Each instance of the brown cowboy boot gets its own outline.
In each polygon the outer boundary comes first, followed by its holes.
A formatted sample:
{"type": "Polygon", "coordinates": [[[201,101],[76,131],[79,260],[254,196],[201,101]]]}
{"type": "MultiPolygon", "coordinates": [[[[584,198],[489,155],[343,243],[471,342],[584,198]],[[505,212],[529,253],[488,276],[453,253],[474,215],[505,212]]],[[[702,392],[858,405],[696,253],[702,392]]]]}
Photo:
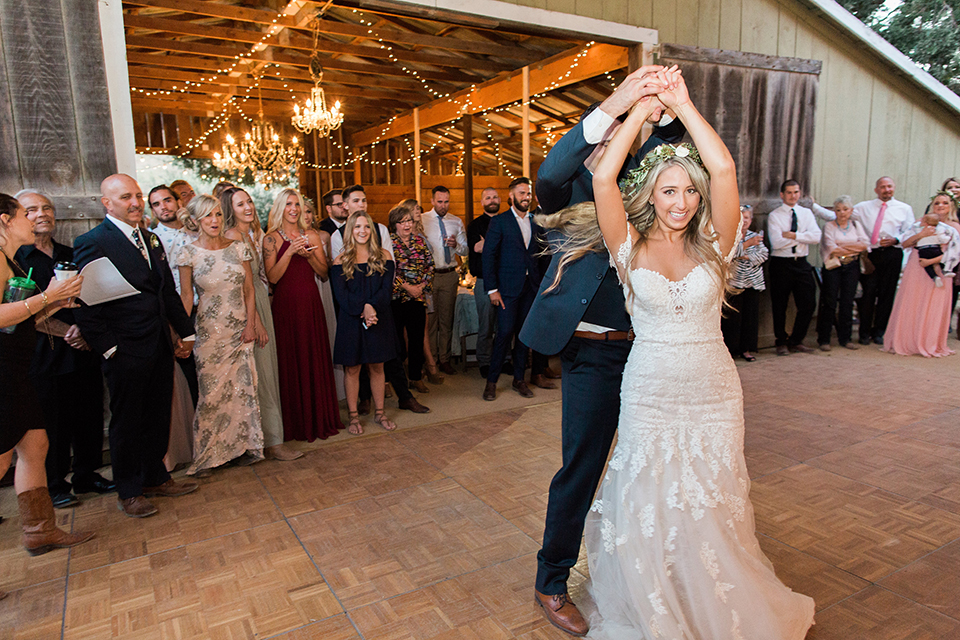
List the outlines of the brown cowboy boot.
{"type": "Polygon", "coordinates": [[[47,487],[42,487],[25,491],[17,496],[22,525],[22,544],[30,555],[39,555],[57,548],[71,547],[87,541],[95,536],[93,532],[70,534],[57,528],[55,514],[47,487]]]}

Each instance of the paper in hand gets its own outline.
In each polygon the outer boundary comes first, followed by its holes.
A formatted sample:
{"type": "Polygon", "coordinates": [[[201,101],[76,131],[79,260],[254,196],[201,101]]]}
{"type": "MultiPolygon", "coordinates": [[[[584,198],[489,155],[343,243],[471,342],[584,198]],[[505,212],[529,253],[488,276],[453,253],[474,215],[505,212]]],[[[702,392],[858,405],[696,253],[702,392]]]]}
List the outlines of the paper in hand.
{"type": "Polygon", "coordinates": [[[81,270],[80,275],[84,277],[82,288],[79,298],[87,305],[91,306],[135,295],[141,293],[127,281],[113,263],[105,256],[89,263],[81,270]]]}

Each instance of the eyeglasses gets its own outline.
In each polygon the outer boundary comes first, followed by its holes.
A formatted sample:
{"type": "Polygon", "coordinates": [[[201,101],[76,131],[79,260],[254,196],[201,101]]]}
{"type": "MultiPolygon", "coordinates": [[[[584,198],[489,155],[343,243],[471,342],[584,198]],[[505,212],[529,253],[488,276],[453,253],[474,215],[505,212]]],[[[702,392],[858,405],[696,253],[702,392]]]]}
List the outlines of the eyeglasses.
{"type": "Polygon", "coordinates": [[[407,224],[412,224],[413,220],[410,218],[405,218],[396,223],[398,224],[396,225],[407,224]]]}

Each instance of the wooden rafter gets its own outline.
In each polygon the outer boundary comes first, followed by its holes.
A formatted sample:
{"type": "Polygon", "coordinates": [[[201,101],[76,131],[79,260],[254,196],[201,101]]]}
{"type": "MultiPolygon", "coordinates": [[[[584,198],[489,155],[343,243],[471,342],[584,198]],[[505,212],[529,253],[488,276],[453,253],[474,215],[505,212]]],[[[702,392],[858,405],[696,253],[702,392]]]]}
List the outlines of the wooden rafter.
{"type": "MultiPolygon", "coordinates": [[[[581,50],[577,48],[555,56],[539,64],[536,69],[531,69],[530,92],[534,94],[551,89],[570,85],[627,65],[627,48],[597,43],[574,63],[581,50]]],[[[520,72],[516,72],[457,93],[449,99],[436,100],[420,108],[421,127],[455,120],[464,112],[477,113],[483,110],[497,107],[519,100],[522,94],[520,72]]],[[[408,113],[395,118],[391,124],[385,127],[375,126],[354,134],[353,143],[360,146],[406,134],[412,131],[413,115],[408,113]]]]}

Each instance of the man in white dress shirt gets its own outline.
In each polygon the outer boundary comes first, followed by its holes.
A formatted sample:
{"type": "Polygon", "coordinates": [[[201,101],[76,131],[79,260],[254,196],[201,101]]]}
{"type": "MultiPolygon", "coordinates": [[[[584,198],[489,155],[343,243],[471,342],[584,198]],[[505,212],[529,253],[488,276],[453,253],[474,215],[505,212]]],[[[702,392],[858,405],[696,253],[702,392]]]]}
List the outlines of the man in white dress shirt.
{"type": "Polygon", "coordinates": [[[429,333],[431,351],[438,362],[439,369],[450,376],[456,373],[450,362],[453,320],[459,281],[457,270],[456,254],[465,257],[469,254],[465,229],[461,219],[449,214],[450,193],[446,187],[439,185],[433,188],[431,202],[433,208],[422,215],[424,231],[434,259],[435,265],[433,288],[434,313],[430,316],[429,333]]]}
{"type": "Polygon", "coordinates": [[[801,192],[799,183],[795,180],[787,180],[781,185],[780,195],[783,203],[768,214],[767,233],[771,249],[769,268],[773,324],[778,355],[785,356],[792,352],[811,353],[813,349],[803,345],[815,308],[816,298],[816,287],[813,269],[807,260],[809,246],[820,242],[821,232],[812,212],[798,204],[801,192]],[[788,335],[785,327],[787,307],[791,293],[794,298],[796,313],[792,332],[788,335]]]}
{"type": "MultiPolygon", "coordinates": [[[[358,211],[367,212],[367,199],[362,185],[357,184],[345,188],[342,192],[342,206],[346,215],[338,226],[337,232],[331,234],[330,247],[330,255],[332,261],[342,252],[344,244],[343,234],[345,230],[345,224],[350,215],[358,211]]],[[[387,227],[377,222],[380,243],[382,248],[386,249],[393,260],[393,244],[387,227]]]]}
{"type": "Polygon", "coordinates": [[[876,199],[861,202],[854,206],[853,219],[861,224],[869,237],[869,258],[875,269],[871,274],[861,274],[862,295],[858,302],[859,330],[859,343],[865,345],[875,342],[881,346],[893,305],[902,265],[903,253],[901,242],[907,237],[915,219],[912,207],[894,198],[895,184],[892,178],[884,176],[877,181],[875,187],[876,199]]]}

